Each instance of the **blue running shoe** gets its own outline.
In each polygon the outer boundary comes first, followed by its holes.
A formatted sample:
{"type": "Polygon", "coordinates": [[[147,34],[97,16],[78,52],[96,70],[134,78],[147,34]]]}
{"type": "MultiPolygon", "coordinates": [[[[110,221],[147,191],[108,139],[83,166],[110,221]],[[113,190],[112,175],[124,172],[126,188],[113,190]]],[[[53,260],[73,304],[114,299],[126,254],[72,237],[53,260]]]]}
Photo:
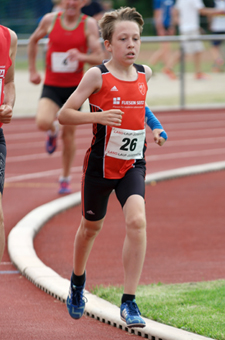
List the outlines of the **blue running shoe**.
{"type": "Polygon", "coordinates": [[[71,279],[69,293],[68,297],[66,302],[68,311],[71,317],[75,319],[80,319],[84,313],[85,305],[87,300],[84,296],[83,294],[84,294],[85,283],[81,286],[75,286],[72,281],[72,277],[71,279]]]}
{"type": "Polygon", "coordinates": [[[58,193],[61,194],[70,194],[72,192],[70,186],[70,177],[66,178],[61,177],[59,180],[60,187],[58,193]]]}
{"type": "Polygon", "coordinates": [[[57,144],[58,130],[55,131],[57,132],[53,135],[51,135],[50,131],[47,132],[46,147],[46,151],[50,154],[51,154],[56,150],[57,144]]]}
{"type": "Polygon", "coordinates": [[[142,317],[140,316],[141,314],[135,300],[131,301],[127,301],[121,305],[120,309],[120,313],[121,319],[125,322],[126,322],[128,328],[137,327],[142,328],[146,326],[146,324],[142,317]]]}

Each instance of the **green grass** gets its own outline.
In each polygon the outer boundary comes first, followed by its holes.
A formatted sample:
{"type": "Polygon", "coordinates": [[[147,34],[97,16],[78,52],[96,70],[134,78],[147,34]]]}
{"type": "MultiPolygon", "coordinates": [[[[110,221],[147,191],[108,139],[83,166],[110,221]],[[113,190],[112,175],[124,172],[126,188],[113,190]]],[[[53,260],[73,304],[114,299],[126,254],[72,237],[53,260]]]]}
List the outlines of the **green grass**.
{"type": "MultiPolygon", "coordinates": [[[[24,71],[28,70],[28,62],[27,60],[17,59],[16,60],[15,65],[15,69],[18,70],[26,70],[24,71]]],[[[38,68],[36,69],[40,71],[44,70],[44,64],[43,60],[37,60],[36,67],[38,68]]]]}
{"type": "MultiPolygon", "coordinates": [[[[219,340],[225,340],[225,280],[219,280],[217,281],[195,283],[190,283],[169,285],[161,284],[153,284],[145,286],[139,286],[136,295],[136,300],[143,316],[158,322],[211,338],[219,340]]],[[[120,301],[123,291],[123,287],[105,287],[102,286],[93,288],[92,293],[120,307],[120,301]]]]}

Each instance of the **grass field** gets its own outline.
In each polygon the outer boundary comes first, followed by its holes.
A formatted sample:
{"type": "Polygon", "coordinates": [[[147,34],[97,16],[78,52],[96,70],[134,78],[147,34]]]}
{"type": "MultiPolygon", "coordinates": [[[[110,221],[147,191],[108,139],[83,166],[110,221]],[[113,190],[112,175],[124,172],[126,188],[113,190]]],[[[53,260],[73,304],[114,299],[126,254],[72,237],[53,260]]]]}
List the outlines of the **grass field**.
{"type": "MultiPolygon", "coordinates": [[[[211,338],[219,340],[225,340],[225,280],[219,280],[217,281],[179,284],[170,285],[160,284],[155,284],[144,286],[139,286],[137,291],[136,298],[139,308],[143,316],[158,322],[211,338]]],[[[120,301],[123,290],[123,287],[104,287],[102,286],[93,288],[92,293],[120,307],[120,301]]]]}

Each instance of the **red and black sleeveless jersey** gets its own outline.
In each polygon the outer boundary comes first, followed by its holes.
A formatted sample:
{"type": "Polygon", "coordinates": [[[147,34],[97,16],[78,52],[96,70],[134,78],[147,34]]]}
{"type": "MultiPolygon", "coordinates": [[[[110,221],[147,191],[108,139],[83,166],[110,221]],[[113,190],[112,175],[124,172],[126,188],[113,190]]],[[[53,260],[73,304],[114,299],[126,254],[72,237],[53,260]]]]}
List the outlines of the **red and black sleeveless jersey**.
{"type": "MultiPolygon", "coordinates": [[[[49,34],[48,50],[46,56],[46,70],[44,84],[49,86],[70,87],[77,86],[81,80],[83,75],[83,71],[84,63],[80,61],[75,68],[75,69],[69,72],[64,72],[63,69],[59,70],[54,70],[53,63],[53,56],[59,56],[73,48],[79,49],[78,50],[83,53],[87,53],[87,42],[85,32],[86,18],[87,20],[88,16],[81,14],[76,25],[73,29],[69,29],[63,26],[62,17],[63,19],[63,12],[59,12],[56,16],[54,24],[49,34]]],[[[65,67],[68,62],[66,58],[62,61],[65,67]]]]}
{"type": "MultiPolygon", "coordinates": [[[[10,56],[10,52],[11,38],[9,30],[5,27],[0,25],[0,105],[2,105],[4,100],[4,89],[5,77],[8,70],[12,63],[10,56]]],[[[0,127],[4,124],[0,123],[0,127]]]]}
{"type": "Polygon", "coordinates": [[[98,66],[102,74],[102,87],[97,93],[93,94],[89,97],[89,101],[91,112],[104,111],[111,109],[119,109],[124,112],[122,119],[122,123],[119,128],[95,124],[93,126],[93,137],[91,146],[86,153],[84,161],[84,173],[88,174],[92,176],[101,177],[109,179],[118,179],[123,177],[130,168],[134,167],[145,166],[145,151],[147,146],[145,136],[145,102],[147,90],[147,85],[144,67],[141,65],[134,64],[138,76],[135,81],[125,81],[115,78],[107,69],[104,64],[98,66]]]}

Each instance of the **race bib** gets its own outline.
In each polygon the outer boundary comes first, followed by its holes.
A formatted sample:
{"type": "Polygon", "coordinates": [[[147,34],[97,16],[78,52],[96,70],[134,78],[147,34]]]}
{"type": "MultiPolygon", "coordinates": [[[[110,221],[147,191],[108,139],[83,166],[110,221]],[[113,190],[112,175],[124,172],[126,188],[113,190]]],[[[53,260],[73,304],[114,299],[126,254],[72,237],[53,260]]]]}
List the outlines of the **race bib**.
{"type": "Polygon", "coordinates": [[[65,53],[61,52],[53,52],[51,56],[52,72],[63,73],[72,73],[76,71],[78,67],[78,61],[70,61],[68,56],[70,55],[66,52],[65,53]]]}
{"type": "Polygon", "coordinates": [[[110,157],[127,160],[134,159],[143,159],[143,150],[145,139],[145,129],[141,130],[129,130],[113,127],[111,133],[107,146],[105,154],[110,157]]]}

